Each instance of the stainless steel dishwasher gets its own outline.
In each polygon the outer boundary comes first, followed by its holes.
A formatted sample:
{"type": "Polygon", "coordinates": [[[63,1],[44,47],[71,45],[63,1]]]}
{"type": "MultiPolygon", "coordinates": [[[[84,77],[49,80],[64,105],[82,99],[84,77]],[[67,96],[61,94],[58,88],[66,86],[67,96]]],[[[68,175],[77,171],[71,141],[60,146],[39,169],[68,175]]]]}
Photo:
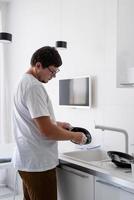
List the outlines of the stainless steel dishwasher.
{"type": "Polygon", "coordinates": [[[61,165],[61,166],[57,168],[58,189],[58,200],[94,200],[94,185],[95,179],[94,181],[94,176],[91,175],[82,171],[67,166],[61,165]]]}

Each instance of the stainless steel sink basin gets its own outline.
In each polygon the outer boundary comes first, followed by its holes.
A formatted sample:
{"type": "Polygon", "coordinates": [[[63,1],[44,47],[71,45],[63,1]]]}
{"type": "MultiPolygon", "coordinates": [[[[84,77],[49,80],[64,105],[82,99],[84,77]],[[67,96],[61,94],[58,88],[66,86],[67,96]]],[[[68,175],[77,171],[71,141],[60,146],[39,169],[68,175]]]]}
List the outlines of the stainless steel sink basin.
{"type": "Polygon", "coordinates": [[[76,151],[68,152],[64,153],[63,155],[74,160],[89,163],[87,162],[96,161],[100,161],[109,159],[109,157],[108,157],[106,152],[100,149],[91,149],[89,150],[76,151]]]}

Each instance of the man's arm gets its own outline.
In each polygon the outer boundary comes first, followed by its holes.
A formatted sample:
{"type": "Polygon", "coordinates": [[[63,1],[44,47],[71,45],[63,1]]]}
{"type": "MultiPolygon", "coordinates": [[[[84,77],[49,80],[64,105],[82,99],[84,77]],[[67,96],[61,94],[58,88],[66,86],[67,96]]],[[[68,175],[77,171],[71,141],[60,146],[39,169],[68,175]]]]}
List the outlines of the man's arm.
{"type": "Polygon", "coordinates": [[[84,134],[81,132],[72,132],[62,128],[58,126],[52,122],[49,116],[45,116],[36,118],[33,119],[34,121],[41,133],[42,134],[46,136],[50,139],[55,140],[71,140],[79,144],[84,144],[86,142],[86,138],[84,134]]]}

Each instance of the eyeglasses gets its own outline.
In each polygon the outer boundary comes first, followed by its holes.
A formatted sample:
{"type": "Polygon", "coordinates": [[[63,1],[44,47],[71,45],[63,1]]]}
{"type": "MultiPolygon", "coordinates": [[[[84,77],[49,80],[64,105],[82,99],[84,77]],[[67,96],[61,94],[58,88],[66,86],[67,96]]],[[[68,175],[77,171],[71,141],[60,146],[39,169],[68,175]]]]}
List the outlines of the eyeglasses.
{"type": "Polygon", "coordinates": [[[48,67],[48,69],[51,73],[53,77],[54,76],[60,71],[59,69],[53,70],[48,67]]]}

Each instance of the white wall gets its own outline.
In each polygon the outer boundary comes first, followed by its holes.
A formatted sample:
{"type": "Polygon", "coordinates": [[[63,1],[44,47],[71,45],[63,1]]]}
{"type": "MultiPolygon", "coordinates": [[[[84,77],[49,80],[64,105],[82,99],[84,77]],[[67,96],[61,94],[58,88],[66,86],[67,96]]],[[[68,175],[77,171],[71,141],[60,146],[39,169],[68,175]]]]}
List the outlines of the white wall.
{"type": "MultiPolygon", "coordinates": [[[[134,92],[132,88],[128,89],[116,88],[116,27],[117,5],[117,0],[67,0],[62,0],[59,6],[60,0],[12,0],[8,11],[9,23],[9,27],[13,35],[13,41],[10,49],[8,63],[8,70],[10,73],[8,89],[12,93],[14,87],[21,76],[29,66],[29,61],[34,50],[45,45],[54,45],[56,40],[59,40],[59,37],[68,41],[68,49],[64,51],[60,51],[63,59],[63,65],[61,68],[61,72],[57,75],[57,79],[53,80],[49,83],[46,86],[52,99],[57,120],[69,121],[73,125],[87,127],[91,132],[92,136],[99,136],[98,131],[94,130],[94,119],[97,124],[122,128],[126,129],[129,134],[129,144],[134,143],[134,128],[133,123],[134,109],[134,92]],[[93,99],[94,106],[91,110],[62,108],[58,107],[58,79],[61,78],[73,76],[88,75],[88,74],[92,75],[94,80],[93,81],[94,94],[93,99]],[[61,13],[60,7],[62,7],[62,11],[61,13]]],[[[105,140],[103,136],[102,141],[106,140],[107,145],[112,146],[115,148],[123,150],[124,144],[124,140],[123,136],[116,133],[112,134],[106,131],[107,135],[105,140]]]]}

